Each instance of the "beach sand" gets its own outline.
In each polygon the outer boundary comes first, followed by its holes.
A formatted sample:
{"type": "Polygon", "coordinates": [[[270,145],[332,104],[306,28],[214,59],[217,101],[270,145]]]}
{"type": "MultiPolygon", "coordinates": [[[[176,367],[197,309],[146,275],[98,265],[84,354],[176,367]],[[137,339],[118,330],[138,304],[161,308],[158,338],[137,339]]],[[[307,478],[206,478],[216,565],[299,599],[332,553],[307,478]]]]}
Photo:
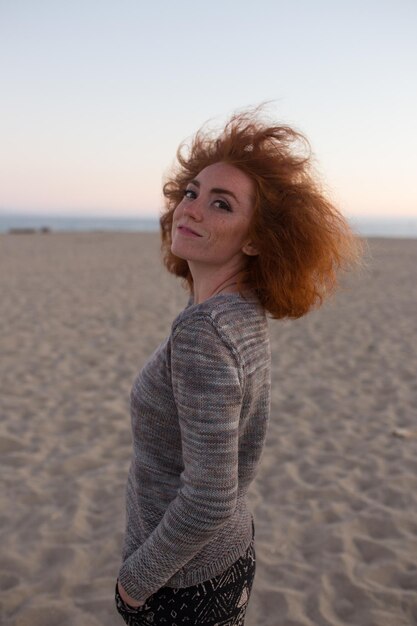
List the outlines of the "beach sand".
{"type": "MultiPolygon", "coordinates": [[[[1,492],[0,623],[11,626],[116,626],[123,623],[113,605],[114,586],[119,567],[124,518],[124,494],[131,449],[129,403],[131,383],[148,356],[169,332],[171,322],[188,300],[178,281],[161,268],[158,234],[98,233],[61,233],[0,236],[0,317],[1,321],[0,470],[1,492]]],[[[257,570],[246,622],[246,626],[408,626],[417,624],[417,396],[416,358],[417,338],[416,294],[417,240],[369,240],[368,268],[347,279],[346,289],[322,309],[296,321],[270,321],[272,356],[272,410],[267,442],[256,479],[248,494],[256,525],[257,570]]]]}

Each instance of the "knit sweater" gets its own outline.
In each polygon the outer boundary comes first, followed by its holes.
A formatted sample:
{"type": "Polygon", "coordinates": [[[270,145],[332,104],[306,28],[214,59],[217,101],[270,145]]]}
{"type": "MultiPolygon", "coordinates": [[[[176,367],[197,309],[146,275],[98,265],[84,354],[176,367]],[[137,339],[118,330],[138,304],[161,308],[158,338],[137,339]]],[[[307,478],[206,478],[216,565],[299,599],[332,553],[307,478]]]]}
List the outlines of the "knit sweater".
{"type": "Polygon", "coordinates": [[[189,303],[173,322],[170,334],[152,354],[135,380],[131,392],[131,410],[133,451],[126,492],[126,528],[119,580],[129,596],[141,602],[163,586],[180,588],[195,585],[220,574],[244,554],[252,538],[252,516],[245,496],[257,470],[266,435],[270,406],[270,350],[267,320],[263,309],[254,295],[244,297],[237,293],[218,294],[199,304],[189,303]]]}

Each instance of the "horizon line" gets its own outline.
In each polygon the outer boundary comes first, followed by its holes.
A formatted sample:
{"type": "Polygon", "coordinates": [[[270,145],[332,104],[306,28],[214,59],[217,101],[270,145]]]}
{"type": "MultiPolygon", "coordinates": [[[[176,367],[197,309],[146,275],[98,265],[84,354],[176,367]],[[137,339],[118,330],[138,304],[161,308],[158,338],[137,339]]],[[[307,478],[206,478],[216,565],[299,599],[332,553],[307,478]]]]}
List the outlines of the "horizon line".
{"type": "MultiPolygon", "coordinates": [[[[158,220],[163,212],[154,215],[146,213],[144,214],[118,214],[96,213],[76,213],[32,212],[4,210],[0,207],[0,217],[17,218],[41,218],[45,219],[49,218],[76,219],[100,219],[104,220],[108,219],[112,220],[116,219],[127,220],[147,220],[151,221],[158,220]]],[[[396,221],[417,220],[417,212],[415,215],[395,214],[390,215],[374,214],[365,214],[348,215],[344,214],[344,217],[349,221],[353,221],[357,219],[363,220],[396,221]]]]}

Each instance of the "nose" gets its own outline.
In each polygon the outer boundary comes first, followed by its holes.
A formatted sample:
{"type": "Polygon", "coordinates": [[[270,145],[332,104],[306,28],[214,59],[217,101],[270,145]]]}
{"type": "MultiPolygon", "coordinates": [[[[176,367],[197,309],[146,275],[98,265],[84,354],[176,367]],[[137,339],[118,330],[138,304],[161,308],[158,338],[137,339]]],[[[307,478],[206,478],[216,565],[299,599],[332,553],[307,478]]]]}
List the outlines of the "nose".
{"type": "Polygon", "coordinates": [[[192,219],[197,222],[201,221],[203,217],[202,206],[198,198],[196,198],[191,200],[189,199],[184,202],[183,207],[183,214],[190,217],[192,219]]]}

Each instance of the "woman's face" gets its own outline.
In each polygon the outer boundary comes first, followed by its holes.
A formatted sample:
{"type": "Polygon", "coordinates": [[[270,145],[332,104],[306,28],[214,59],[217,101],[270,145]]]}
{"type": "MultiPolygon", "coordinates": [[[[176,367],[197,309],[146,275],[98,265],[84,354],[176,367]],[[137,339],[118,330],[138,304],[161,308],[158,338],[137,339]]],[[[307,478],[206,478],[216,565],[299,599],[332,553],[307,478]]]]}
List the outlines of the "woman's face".
{"type": "Polygon", "coordinates": [[[218,162],[203,169],[196,178],[188,183],[183,198],[174,211],[172,229],[172,243],[171,250],[173,254],[195,264],[229,268],[234,271],[243,268],[247,259],[246,255],[257,254],[250,243],[248,235],[250,222],[253,215],[255,190],[253,181],[243,172],[236,167],[224,162],[218,162]]]}

